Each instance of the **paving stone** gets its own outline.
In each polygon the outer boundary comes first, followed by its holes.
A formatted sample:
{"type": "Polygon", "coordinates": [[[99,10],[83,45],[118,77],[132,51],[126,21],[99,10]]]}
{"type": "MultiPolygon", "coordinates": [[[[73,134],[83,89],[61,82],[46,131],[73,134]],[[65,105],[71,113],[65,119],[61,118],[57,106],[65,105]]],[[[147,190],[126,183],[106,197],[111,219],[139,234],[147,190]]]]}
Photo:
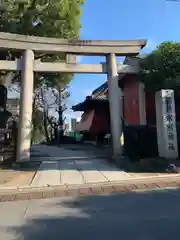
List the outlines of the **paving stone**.
{"type": "Polygon", "coordinates": [[[105,194],[106,193],[109,194],[107,193],[112,193],[116,191],[114,187],[114,186],[109,185],[105,185],[102,187],[105,194]]]}
{"type": "Polygon", "coordinates": [[[137,188],[137,190],[141,190],[146,189],[148,188],[147,184],[143,183],[137,183],[135,184],[137,188]]]}
{"type": "Polygon", "coordinates": [[[129,188],[128,190],[126,186],[119,185],[118,187],[118,185],[116,186],[117,185],[113,186],[113,187],[116,191],[117,192],[129,192],[129,188]]]}
{"type": "Polygon", "coordinates": [[[28,186],[31,184],[33,178],[36,173],[36,171],[32,172],[32,171],[30,172],[20,172],[20,174],[16,177],[11,180],[12,181],[7,182],[4,186],[11,187],[15,186],[19,187],[28,186]]]}
{"type": "Polygon", "coordinates": [[[102,186],[95,186],[91,187],[91,190],[92,194],[102,194],[103,193],[103,189],[102,186]]]}
{"type": "Polygon", "coordinates": [[[30,193],[30,198],[33,199],[41,199],[43,196],[43,192],[41,191],[35,191],[30,193]]]}
{"type": "Polygon", "coordinates": [[[0,185],[2,185],[2,186],[9,183],[10,182],[17,178],[19,178],[20,174],[21,176],[21,171],[5,170],[1,170],[0,168],[0,185]]]}
{"type": "Polygon", "coordinates": [[[127,189],[127,191],[131,191],[136,190],[139,188],[134,184],[127,184],[129,185],[125,185],[125,189],[127,189]]]}
{"type": "Polygon", "coordinates": [[[60,189],[59,189],[55,191],[55,197],[63,197],[67,196],[67,194],[66,190],[60,189]]]}
{"type": "Polygon", "coordinates": [[[15,194],[4,194],[6,195],[2,195],[1,194],[0,199],[1,202],[10,201],[14,201],[16,196],[15,194]]]}
{"type": "Polygon", "coordinates": [[[146,183],[145,186],[147,189],[154,189],[158,188],[158,185],[155,183],[146,183]]]}
{"type": "Polygon", "coordinates": [[[156,181],[156,185],[160,188],[164,188],[167,187],[167,182],[162,181],[158,181],[157,183],[156,181]]]}
{"type": "Polygon", "coordinates": [[[47,191],[43,191],[42,194],[42,198],[50,198],[55,197],[55,191],[54,190],[51,190],[47,191]]]}
{"type": "Polygon", "coordinates": [[[118,181],[126,179],[129,179],[131,177],[129,173],[126,173],[126,172],[122,170],[118,167],[114,165],[110,164],[102,159],[101,162],[102,162],[100,166],[99,165],[99,169],[97,164],[97,167],[102,174],[109,180],[107,181],[118,181]]]}
{"type": "Polygon", "coordinates": [[[92,195],[92,191],[91,188],[87,187],[88,188],[79,188],[78,190],[80,195],[92,195]]]}
{"type": "Polygon", "coordinates": [[[119,185],[113,185],[113,190],[114,188],[115,192],[127,192],[127,190],[125,186],[119,185]]]}
{"type": "Polygon", "coordinates": [[[28,192],[24,192],[26,193],[17,193],[15,199],[16,201],[21,200],[30,200],[30,193],[28,192]]]}
{"type": "Polygon", "coordinates": [[[78,189],[70,189],[66,190],[67,197],[68,196],[76,196],[74,197],[79,196],[79,192],[78,189]]]}
{"type": "Polygon", "coordinates": [[[60,163],[61,179],[60,178],[61,184],[74,185],[84,184],[84,179],[81,173],[78,169],[78,167],[75,162],[75,161],[71,159],[66,159],[68,160],[61,160],[60,163]]]}
{"type": "Polygon", "coordinates": [[[43,161],[31,184],[31,186],[51,186],[60,185],[60,179],[59,162],[57,161],[43,161]]]}
{"type": "Polygon", "coordinates": [[[172,182],[168,182],[167,185],[169,187],[178,187],[178,183],[174,181],[172,182]]]}

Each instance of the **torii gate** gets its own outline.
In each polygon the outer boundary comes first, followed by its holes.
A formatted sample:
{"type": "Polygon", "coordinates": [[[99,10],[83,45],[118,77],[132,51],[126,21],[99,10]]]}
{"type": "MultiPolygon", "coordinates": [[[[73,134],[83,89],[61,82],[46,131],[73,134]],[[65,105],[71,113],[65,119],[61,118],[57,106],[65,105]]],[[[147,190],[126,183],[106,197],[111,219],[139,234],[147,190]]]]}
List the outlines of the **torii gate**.
{"type": "Polygon", "coordinates": [[[22,162],[29,161],[30,157],[31,127],[32,112],[33,90],[34,72],[52,72],[75,73],[107,74],[108,79],[109,99],[110,106],[111,126],[113,149],[113,157],[117,158],[121,153],[120,137],[122,132],[121,119],[121,108],[120,95],[121,93],[118,86],[118,73],[135,73],[139,70],[127,65],[117,65],[116,60],[116,56],[136,56],[146,44],[146,40],[128,40],[106,41],[96,40],[91,41],[71,40],[30,36],[29,36],[0,32],[0,49],[3,50],[22,51],[22,58],[14,61],[0,61],[0,70],[11,71],[9,72],[17,71],[21,71],[22,75],[20,101],[20,118],[18,130],[18,138],[16,162],[22,162]],[[51,62],[42,62],[39,60],[34,60],[34,52],[43,53],[67,53],[67,59],[65,63],[51,62]],[[87,55],[106,56],[106,63],[102,64],[77,64],[76,62],[68,61],[75,55],[87,55]]]}

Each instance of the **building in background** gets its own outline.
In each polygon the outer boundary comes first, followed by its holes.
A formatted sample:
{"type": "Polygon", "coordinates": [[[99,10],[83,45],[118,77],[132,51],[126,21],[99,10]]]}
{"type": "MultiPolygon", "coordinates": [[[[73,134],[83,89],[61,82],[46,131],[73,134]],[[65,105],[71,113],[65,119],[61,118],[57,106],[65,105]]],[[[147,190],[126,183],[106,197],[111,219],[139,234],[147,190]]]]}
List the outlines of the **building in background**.
{"type": "Polygon", "coordinates": [[[69,133],[70,129],[69,123],[65,123],[64,125],[64,129],[67,133],[68,131],[69,133]]]}
{"type": "Polygon", "coordinates": [[[20,99],[16,98],[11,98],[7,99],[7,106],[6,106],[8,111],[9,111],[11,112],[13,116],[19,116],[19,111],[20,99]]]}
{"type": "Polygon", "coordinates": [[[78,127],[80,123],[80,121],[77,121],[76,124],[76,132],[78,129],[78,127]]]}
{"type": "MultiPolygon", "coordinates": [[[[137,74],[131,73],[119,73],[119,87],[121,90],[121,101],[122,104],[121,109],[121,116],[125,123],[129,125],[147,125],[145,124],[156,125],[156,117],[154,99],[154,95],[146,90],[145,92],[143,84],[139,82],[137,78],[137,74]]],[[[108,95],[108,82],[106,82],[92,92],[91,96],[87,96],[84,101],[72,107],[72,110],[76,112],[77,111],[84,112],[76,130],[83,134],[84,138],[93,139],[98,139],[98,141],[102,141],[107,133],[110,133],[110,115],[108,95]]],[[[136,68],[136,64],[138,67],[139,59],[138,57],[129,58],[131,57],[126,57],[124,61],[124,65],[129,65],[136,68]]]]}
{"type": "Polygon", "coordinates": [[[77,127],[77,122],[76,118],[71,118],[71,131],[75,132],[77,127]]]}
{"type": "Polygon", "coordinates": [[[110,122],[109,115],[109,103],[107,97],[107,85],[106,83],[94,91],[93,92],[91,96],[87,96],[85,100],[82,102],[72,107],[73,111],[77,111],[84,112],[81,117],[81,121],[76,124],[76,131],[80,132],[83,136],[84,141],[85,140],[92,141],[96,141],[98,137],[99,140],[104,138],[104,135],[110,131],[109,128],[109,120],[110,122]],[[99,90],[101,87],[101,91],[99,90]]]}

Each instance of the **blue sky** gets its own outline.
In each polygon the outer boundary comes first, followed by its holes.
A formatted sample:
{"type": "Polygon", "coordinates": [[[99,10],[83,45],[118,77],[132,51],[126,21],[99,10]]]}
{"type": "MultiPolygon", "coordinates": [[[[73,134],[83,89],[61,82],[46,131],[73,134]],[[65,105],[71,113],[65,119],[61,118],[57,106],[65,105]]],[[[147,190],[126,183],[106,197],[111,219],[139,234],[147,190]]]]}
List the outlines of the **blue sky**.
{"type": "MultiPolygon", "coordinates": [[[[81,34],[81,39],[94,40],[124,40],[147,39],[148,41],[147,47],[142,51],[148,52],[154,49],[156,45],[166,40],[180,41],[180,2],[161,0],[110,0],[85,0],[85,4],[83,8],[83,12],[81,20],[82,25],[81,34]]],[[[68,106],[69,107],[81,101],[97,87],[106,81],[106,75],[93,75],[77,74],[71,83],[69,88],[71,95],[67,102],[68,106]]],[[[104,60],[102,57],[80,57],[80,63],[98,63],[104,60]]],[[[73,113],[70,111],[66,111],[67,117],[79,117],[79,113],[73,113]]]]}
{"type": "MultiPolygon", "coordinates": [[[[164,0],[125,0],[127,1],[119,0],[85,0],[85,4],[83,8],[83,12],[81,20],[82,25],[81,34],[81,39],[119,40],[147,39],[148,41],[147,47],[142,51],[148,52],[154,49],[157,45],[163,41],[168,40],[180,41],[180,34],[179,30],[180,22],[180,2],[171,2],[164,0]]],[[[80,102],[97,87],[101,84],[106,81],[106,75],[95,75],[77,74],[71,84],[70,90],[71,96],[68,101],[70,105],[80,102]]],[[[81,57],[81,63],[98,63],[104,59],[101,57],[81,57]]],[[[72,114],[68,110],[68,116],[72,114]]],[[[74,116],[79,116],[77,112],[74,116]]]]}

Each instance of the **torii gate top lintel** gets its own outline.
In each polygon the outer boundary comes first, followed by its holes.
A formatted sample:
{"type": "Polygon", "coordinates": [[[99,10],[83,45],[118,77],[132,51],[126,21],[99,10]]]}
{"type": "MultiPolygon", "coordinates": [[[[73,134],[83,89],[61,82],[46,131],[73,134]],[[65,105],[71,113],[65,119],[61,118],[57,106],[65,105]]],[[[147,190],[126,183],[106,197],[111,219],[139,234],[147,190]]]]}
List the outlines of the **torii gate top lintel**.
{"type": "Polygon", "coordinates": [[[146,44],[148,42],[145,40],[71,40],[54,38],[50,38],[34,36],[30,36],[10,33],[0,32],[0,49],[10,49],[15,51],[18,50],[23,50],[30,49],[37,52],[44,52],[59,53],[57,52],[71,53],[77,55],[95,55],[99,56],[102,55],[106,56],[110,53],[114,53],[118,56],[122,56],[137,55],[146,44]]]}

